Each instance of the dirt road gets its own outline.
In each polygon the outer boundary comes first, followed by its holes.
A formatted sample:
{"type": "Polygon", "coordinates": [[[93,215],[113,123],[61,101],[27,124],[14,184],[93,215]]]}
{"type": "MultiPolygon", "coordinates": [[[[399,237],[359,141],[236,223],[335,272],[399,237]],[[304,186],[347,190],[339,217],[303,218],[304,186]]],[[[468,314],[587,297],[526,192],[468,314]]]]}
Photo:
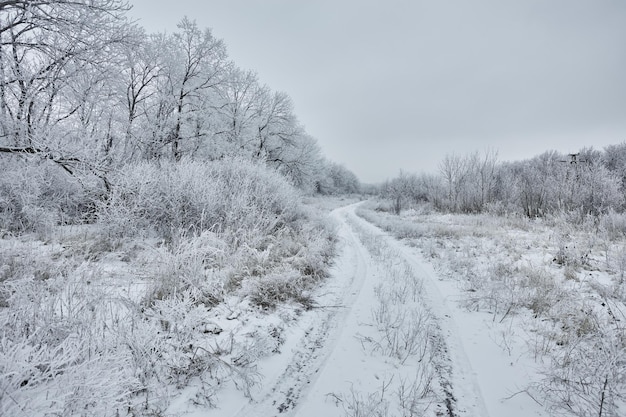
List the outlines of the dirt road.
{"type": "Polygon", "coordinates": [[[471,416],[482,417],[502,415],[537,415],[536,411],[514,402],[503,404],[501,393],[487,383],[497,376],[502,361],[496,357],[479,360],[476,352],[492,352],[493,344],[488,335],[480,330],[480,323],[471,323],[481,318],[469,317],[456,306],[455,287],[438,279],[432,268],[413,251],[355,214],[357,204],[337,209],[331,215],[337,224],[340,241],[340,254],[332,271],[332,275],[316,295],[317,306],[306,313],[290,331],[280,354],[262,363],[259,368],[264,380],[249,403],[220,407],[215,414],[242,417],[296,416],[301,417],[338,416],[471,416]],[[473,369],[472,362],[485,369],[473,369]]]}

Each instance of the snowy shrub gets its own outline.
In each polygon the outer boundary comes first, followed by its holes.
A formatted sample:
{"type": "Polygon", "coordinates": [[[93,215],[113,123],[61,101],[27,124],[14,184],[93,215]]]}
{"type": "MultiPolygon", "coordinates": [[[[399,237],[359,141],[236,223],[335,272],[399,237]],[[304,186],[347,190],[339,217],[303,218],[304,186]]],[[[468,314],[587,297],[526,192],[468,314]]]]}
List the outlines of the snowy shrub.
{"type": "Polygon", "coordinates": [[[199,304],[193,296],[187,292],[177,299],[171,298],[155,301],[153,306],[147,309],[145,315],[151,323],[156,331],[156,338],[160,339],[161,347],[158,352],[167,359],[157,359],[162,372],[158,381],[173,383],[179,387],[185,387],[190,378],[206,372],[216,365],[217,356],[212,354],[205,332],[208,328],[207,320],[209,316],[207,308],[199,304]]]}
{"type": "Polygon", "coordinates": [[[0,229],[21,233],[26,232],[38,232],[48,235],[52,227],[58,224],[75,224],[83,222],[93,215],[93,196],[77,178],[70,175],[52,162],[44,161],[37,162],[25,160],[8,161],[0,158],[0,171],[4,172],[0,180],[0,229]]]}
{"type": "Polygon", "coordinates": [[[208,307],[200,303],[191,290],[179,293],[176,298],[168,298],[154,301],[133,324],[124,328],[123,341],[129,348],[132,366],[144,389],[140,394],[142,401],[135,401],[135,406],[140,413],[164,409],[175,390],[188,386],[193,378],[197,391],[193,402],[215,408],[219,386],[230,380],[248,395],[250,388],[258,382],[258,377],[252,361],[244,363],[240,360],[243,349],[235,346],[235,334],[222,334],[222,329],[211,321],[208,307]]]}
{"type": "Polygon", "coordinates": [[[91,274],[83,268],[78,270],[66,269],[44,280],[28,276],[3,282],[0,289],[8,306],[0,310],[0,317],[2,337],[0,345],[0,408],[4,415],[75,415],[85,413],[91,415],[112,416],[125,409],[132,392],[139,387],[130,370],[128,356],[111,335],[111,328],[115,321],[114,312],[124,307],[99,287],[91,284],[91,274]]]}
{"type": "Polygon", "coordinates": [[[144,299],[145,304],[150,304],[156,300],[163,300],[190,291],[198,301],[208,306],[213,306],[217,304],[223,299],[224,289],[224,274],[218,270],[224,267],[227,260],[227,248],[225,243],[214,233],[206,231],[197,236],[191,236],[187,238],[180,237],[175,244],[168,246],[162,246],[156,249],[156,257],[157,268],[144,299]]]}
{"type": "Polygon", "coordinates": [[[42,193],[40,182],[30,176],[34,173],[30,170],[20,169],[16,167],[4,167],[3,175],[0,181],[0,228],[14,232],[31,232],[35,231],[48,232],[55,223],[55,217],[53,212],[47,211],[39,204],[39,198],[42,193]]]}
{"type": "Polygon", "coordinates": [[[396,395],[399,403],[399,415],[405,417],[410,417],[424,415],[431,404],[424,400],[433,396],[432,387],[435,376],[432,368],[422,367],[417,367],[413,375],[400,381],[399,385],[396,391],[396,395]]]}
{"type": "Polygon", "coordinates": [[[532,387],[540,392],[554,414],[581,416],[621,416],[626,409],[626,331],[616,316],[602,314],[602,307],[621,315],[617,305],[605,299],[599,307],[587,302],[571,302],[554,311],[551,323],[544,323],[538,327],[538,334],[545,339],[544,344],[551,345],[549,352],[550,365],[542,371],[545,378],[532,387]]]}
{"type": "Polygon", "coordinates": [[[557,282],[552,274],[546,269],[530,266],[516,266],[512,264],[503,262],[497,262],[488,266],[483,274],[468,274],[465,288],[466,294],[462,302],[469,310],[477,310],[484,309],[490,311],[495,317],[500,315],[500,322],[511,314],[517,313],[519,309],[525,308],[531,311],[535,317],[545,316],[548,311],[562,299],[564,290],[557,282]]]}
{"type": "Polygon", "coordinates": [[[265,235],[273,233],[301,216],[298,193],[279,174],[259,165],[243,160],[226,160],[207,163],[185,161],[178,163],[143,163],[126,166],[110,179],[113,185],[108,199],[99,209],[99,218],[111,234],[119,236],[154,234],[171,242],[179,233],[199,233],[206,230],[232,233],[229,237],[246,241],[246,234],[257,233],[265,235]]]}
{"type": "Polygon", "coordinates": [[[341,404],[345,417],[389,417],[390,399],[391,394],[387,391],[389,382],[383,382],[382,389],[375,392],[364,394],[352,388],[349,394],[338,395],[334,395],[337,402],[341,404]]]}
{"type": "Polygon", "coordinates": [[[292,256],[286,256],[292,263],[295,268],[304,275],[315,280],[328,277],[328,266],[329,260],[334,256],[335,242],[335,231],[329,223],[310,212],[308,221],[300,221],[297,229],[297,233],[292,233],[292,238],[296,243],[298,251],[292,252],[292,256]]]}
{"type": "Polygon", "coordinates": [[[605,215],[601,216],[599,224],[600,224],[600,228],[606,232],[611,240],[623,239],[626,235],[626,213],[619,213],[613,210],[609,210],[605,215]]]}
{"type": "Polygon", "coordinates": [[[111,180],[113,186],[109,198],[99,209],[100,221],[113,240],[131,236],[152,236],[164,240],[167,244],[157,249],[157,262],[160,267],[146,301],[171,297],[176,292],[192,289],[197,298],[208,305],[213,305],[220,301],[223,293],[236,291],[245,284],[245,292],[260,305],[267,307],[288,299],[309,303],[303,294],[318,280],[325,276],[334,243],[331,229],[313,213],[302,206],[299,195],[289,183],[277,173],[252,162],[237,159],[203,163],[184,161],[177,163],[146,163],[125,167],[111,180]],[[280,279],[289,268],[296,272],[286,274],[288,280],[281,283],[280,279]],[[251,288],[258,290],[258,294],[253,294],[251,288]]]}
{"type": "Polygon", "coordinates": [[[589,267],[591,248],[589,244],[584,246],[576,243],[566,234],[558,238],[558,249],[553,260],[556,264],[577,269],[583,267],[589,267]]]}
{"type": "Polygon", "coordinates": [[[282,268],[253,280],[249,280],[244,288],[253,303],[264,308],[274,308],[279,304],[289,300],[294,300],[309,308],[312,306],[313,302],[310,295],[306,290],[311,287],[303,282],[303,276],[297,271],[290,268],[282,268]]]}
{"type": "Polygon", "coordinates": [[[234,363],[234,356],[238,350],[234,348],[232,336],[226,335],[218,342],[221,329],[210,321],[209,306],[203,304],[195,295],[205,295],[192,286],[143,307],[131,300],[115,296],[112,290],[97,284],[85,265],[63,276],[42,280],[30,278],[5,281],[1,288],[9,308],[0,309],[1,330],[0,354],[0,408],[4,415],[81,415],[116,416],[128,412],[134,415],[150,415],[166,409],[173,395],[196,378],[198,391],[194,401],[208,405],[215,405],[215,396],[220,384],[233,379],[246,393],[258,380],[252,363],[234,363]],[[230,343],[230,349],[220,348],[230,343]]]}
{"type": "Polygon", "coordinates": [[[307,220],[301,219],[295,223],[291,229],[283,230],[278,234],[274,244],[269,247],[269,257],[272,267],[265,275],[258,278],[250,277],[252,288],[256,288],[259,292],[258,296],[254,296],[254,290],[251,294],[253,300],[260,301],[259,305],[270,306],[265,304],[265,300],[272,299],[271,294],[281,290],[283,295],[276,294],[280,300],[293,300],[300,303],[307,308],[312,307],[312,302],[310,292],[317,283],[328,276],[329,263],[334,255],[335,240],[333,231],[329,224],[310,213],[307,220]]]}
{"type": "MultiPolygon", "coordinates": [[[[217,405],[218,391],[227,383],[236,385],[246,396],[258,381],[255,362],[280,348],[280,331],[268,330],[269,336],[245,320],[232,320],[233,327],[224,331],[211,320],[231,307],[259,315],[259,307],[274,307],[291,300],[310,308],[312,286],[325,277],[334,247],[333,229],[316,214],[302,205],[299,194],[278,174],[252,162],[228,160],[206,164],[184,161],[179,163],[141,164],[126,167],[111,177],[110,197],[99,201],[96,224],[57,228],[66,213],[89,213],[85,206],[55,206],[58,196],[36,182],[14,182],[30,192],[22,193],[13,183],[0,181],[0,188],[9,184],[11,192],[0,194],[0,222],[12,231],[51,231],[44,242],[29,240],[6,233],[0,241],[0,415],[81,415],[120,416],[165,415],[172,400],[183,388],[191,390],[190,402],[211,408],[217,405]],[[29,213],[46,224],[27,223],[29,213]],[[44,206],[50,217],[37,217],[44,206]],[[18,203],[3,205],[11,197],[18,203]],[[19,204],[21,212],[10,211],[19,204]]],[[[50,177],[51,189],[65,190],[50,177]]]]}
{"type": "Polygon", "coordinates": [[[402,305],[400,307],[392,305],[388,299],[379,299],[379,303],[373,311],[374,323],[383,337],[378,341],[368,340],[372,345],[375,351],[379,351],[383,355],[395,358],[402,364],[411,358],[421,362],[431,363],[433,353],[429,337],[433,334],[433,324],[431,315],[424,309],[402,305]]]}
{"type": "Polygon", "coordinates": [[[12,339],[3,338],[0,347],[0,414],[8,416],[29,415],[27,416],[79,415],[117,416],[126,409],[129,396],[136,387],[124,355],[88,348],[79,335],[64,338],[59,344],[52,346],[40,343],[35,343],[29,338],[12,339]]]}
{"type": "Polygon", "coordinates": [[[518,280],[522,289],[520,299],[523,306],[532,311],[535,318],[544,316],[562,300],[569,295],[566,290],[549,270],[529,266],[520,268],[518,280]]]}
{"type": "Polygon", "coordinates": [[[65,256],[73,258],[77,260],[83,260],[89,262],[97,262],[101,260],[111,253],[125,248],[124,243],[128,243],[123,240],[112,239],[104,233],[97,227],[93,227],[93,225],[85,225],[76,231],[69,233],[62,238],[63,250],[65,256]]]}

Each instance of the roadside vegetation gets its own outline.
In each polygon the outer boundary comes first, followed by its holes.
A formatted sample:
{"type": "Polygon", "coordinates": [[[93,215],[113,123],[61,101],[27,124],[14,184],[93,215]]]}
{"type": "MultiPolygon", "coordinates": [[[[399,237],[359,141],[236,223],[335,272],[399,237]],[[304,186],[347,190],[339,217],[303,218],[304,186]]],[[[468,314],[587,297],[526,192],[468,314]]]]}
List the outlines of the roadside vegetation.
{"type": "Polygon", "coordinates": [[[524,338],[527,348],[522,354],[532,357],[540,371],[541,376],[521,389],[520,395],[529,395],[556,415],[605,416],[621,415],[626,408],[626,300],[625,295],[626,222],[623,181],[624,163],[622,158],[626,145],[610,146],[603,152],[586,149],[575,155],[563,155],[550,151],[531,160],[512,163],[498,163],[493,152],[462,157],[451,156],[442,162],[440,176],[401,175],[383,186],[378,202],[368,202],[357,211],[359,215],[421,251],[423,257],[433,263],[443,277],[456,281],[463,295],[461,302],[469,312],[478,311],[490,313],[494,322],[511,323],[511,332],[502,334],[498,341],[505,350],[513,346],[513,339],[524,338]]]}
{"type": "MultiPolygon", "coordinates": [[[[257,164],[240,160],[209,163],[184,162],[136,164],[122,169],[111,180],[114,185],[107,199],[90,205],[92,221],[60,225],[52,210],[33,205],[26,206],[48,214],[18,225],[31,227],[31,232],[16,233],[6,229],[0,242],[0,321],[2,325],[0,400],[3,415],[75,415],[87,410],[89,415],[152,415],[165,412],[172,398],[188,385],[194,387],[193,402],[216,406],[218,386],[232,381],[244,391],[259,380],[254,370],[255,361],[277,349],[281,339],[280,322],[269,333],[261,318],[283,304],[293,305],[292,310],[309,308],[314,302],[307,294],[325,276],[335,247],[332,229],[318,213],[302,204],[300,195],[282,176],[257,164]],[[260,337],[246,337],[256,331],[260,337]]],[[[33,216],[32,212],[24,210],[10,217],[33,216]]]]}

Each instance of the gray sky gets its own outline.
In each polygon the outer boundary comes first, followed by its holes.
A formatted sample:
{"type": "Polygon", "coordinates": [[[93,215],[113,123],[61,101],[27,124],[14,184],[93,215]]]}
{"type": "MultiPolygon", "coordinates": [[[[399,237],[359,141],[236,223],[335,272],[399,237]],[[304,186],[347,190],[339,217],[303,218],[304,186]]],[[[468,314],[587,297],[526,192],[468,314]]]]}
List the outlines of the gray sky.
{"type": "Polygon", "coordinates": [[[325,155],[355,172],[363,182],[377,182],[396,176],[401,169],[410,172],[437,172],[439,162],[449,153],[463,154],[488,148],[498,150],[500,160],[522,160],[552,149],[569,153],[589,145],[597,149],[626,141],[626,0],[378,0],[130,0],[131,13],[148,32],[175,31],[177,23],[186,15],[226,42],[231,59],[241,68],[257,71],[260,81],[293,97],[296,114],[308,132],[319,141],[325,155]]]}

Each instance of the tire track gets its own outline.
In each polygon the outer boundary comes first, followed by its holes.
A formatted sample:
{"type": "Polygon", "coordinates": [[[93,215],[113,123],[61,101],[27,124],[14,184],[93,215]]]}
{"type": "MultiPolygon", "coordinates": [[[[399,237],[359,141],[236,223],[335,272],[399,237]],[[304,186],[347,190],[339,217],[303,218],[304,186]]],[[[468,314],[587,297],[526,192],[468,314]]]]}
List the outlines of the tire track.
{"type": "Polygon", "coordinates": [[[427,308],[436,319],[436,348],[437,354],[434,366],[443,395],[444,410],[439,404],[436,416],[457,417],[463,415],[482,417],[489,417],[481,392],[466,354],[450,309],[448,305],[448,300],[443,297],[436,284],[436,276],[430,267],[418,259],[406,246],[371,223],[357,215],[353,210],[350,216],[358,225],[390,247],[400,260],[410,267],[414,276],[422,280],[424,289],[422,297],[427,308]]]}
{"type": "Polygon", "coordinates": [[[348,208],[344,207],[334,211],[330,216],[339,224],[338,235],[342,246],[340,255],[327,283],[320,291],[327,295],[316,298],[319,305],[312,310],[307,318],[303,335],[296,344],[297,347],[287,354],[291,355],[287,365],[275,381],[265,381],[269,387],[255,399],[240,409],[234,417],[264,417],[294,415],[294,411],[310,386],[315,380],[328,357],[334,348],[339,335],[344,329],[342,325],[358,297],[363,285],[363,277],[367,276],[367,263],[363,256],[365,252],[356,235],[352,232],[343,219],[348,208]]]}
{"type": "Polygon", "coordinates": [[[283,352],[282,368],[274,378],[263,381],[264,385],[251,402],[243,406],[232,417],[277,417],[288,416],[309,417],[318,416],[395,415],[393,411],[401,409],[405,411],[402,415],[424,415],[448,417],[488,416],[480,393],[446,304],[434,282],[435,277],[400,243],[355,214],[356,204],[335,210],[331,216],[337,221],[341,250],[330,277],[317,294],[318,307],[306,312],[300,319],[301,332],[283,352]],[[392,383],[396,386],[411,376],[407,370],[413,366],[401,365],[392,358],[369,350],[362,344],[364,340],[375,338],[378,331],[371,323],[377,288],[389,278],[384,272],[389,270],[389,263],[407,269],[414,278],[424,283],[418,301],[434,318],[432,341],[434,354],[427,366],[432,367],[437,395],[427,409],[407,412],[399,402],[396,391],[377,395],[392,383]],[[391,248],[391,252],[382,248],[391,248]]]}

